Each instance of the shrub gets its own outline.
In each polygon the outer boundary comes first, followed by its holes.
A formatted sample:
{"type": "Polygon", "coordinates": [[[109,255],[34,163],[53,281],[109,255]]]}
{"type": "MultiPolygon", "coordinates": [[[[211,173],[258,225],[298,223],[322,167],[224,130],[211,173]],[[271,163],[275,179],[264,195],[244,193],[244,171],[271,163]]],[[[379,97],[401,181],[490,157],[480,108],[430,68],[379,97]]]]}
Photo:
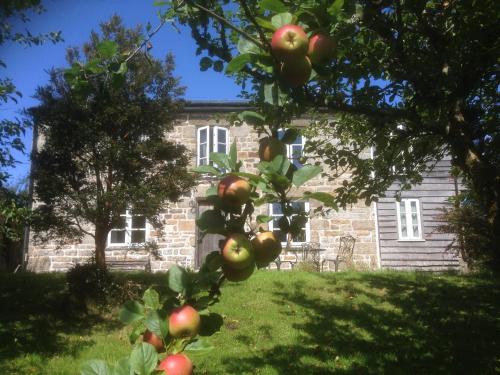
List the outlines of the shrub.
{"type": "Polygon", "coordinates": [[[102,305],[106,305],[114,293],[115,288],[112,275],[104,268],[97,265],[97,264],[91,262],[84,264],[77,264],[68,271],[66,276],[68,289],[70,295],[75,301],[79,301],[86,305],[89,303],[96,303],[102,305]]]}

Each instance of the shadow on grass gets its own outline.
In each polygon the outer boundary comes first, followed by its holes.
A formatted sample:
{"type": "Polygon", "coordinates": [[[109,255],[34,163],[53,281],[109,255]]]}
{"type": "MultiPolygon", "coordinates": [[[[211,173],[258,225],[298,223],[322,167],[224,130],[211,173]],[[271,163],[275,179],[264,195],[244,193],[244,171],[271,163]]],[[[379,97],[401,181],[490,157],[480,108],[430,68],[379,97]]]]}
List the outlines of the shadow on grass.
{"type": "Polygon", "coordinates": [[[55,355],[67,355],[75,357],[79,351],[93,345],[94,341],[84,339],[93,329],[98,328],[107,331],[111,331],[119,328],[123,325],[111,315],[92,313],[83,314],[70,305],[65,289],[65,274],[31,274],[0,274],[0,373],[5,373],[5,369],[2,364],[8,367],[8,360],[17,357],[22,358],[24,354],[40,354],[43,358],[55,355]],[[80,340],[72,339],[67,335],[81,335],[80,340]]]}
{"type": "MultiPolygon", "coordinates": [[[[223,361],[226,374],[247,373],[257,373],[264,368],[271,368],[279,374],[437,374],[481,374],[500,373],[500,284],[498,280],[478,277],[443,276],[414,274],[370,273],[352,274],[318,274],[312,286],[297,282],[286,288],[275,282],[275,303],[280,304],[284,302],[301,311],[304,317],[296,320],[293,326],[299,336],[297,343],[287,346],[279,344],[244,358],[228,358],[223,361]]],[[[237,340],[244,343],[250,338],[239,336],[237,340]]],[[[283,309],[282,314],[289,314],[290,310],[283,309]]]]}

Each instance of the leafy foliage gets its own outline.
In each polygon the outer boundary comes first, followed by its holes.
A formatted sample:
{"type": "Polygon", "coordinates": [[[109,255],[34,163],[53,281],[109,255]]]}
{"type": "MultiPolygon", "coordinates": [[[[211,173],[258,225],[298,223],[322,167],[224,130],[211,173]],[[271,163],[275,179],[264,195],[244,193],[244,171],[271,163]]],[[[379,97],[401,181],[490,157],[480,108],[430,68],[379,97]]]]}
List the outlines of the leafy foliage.
{"type": "MultiPolygon", "coordinates": [[[[56,43],[62,40],[60,32],[52,32],[45,34],[33,35],[28,29],[22,30],[15,27],[15,20],[20,20],[24,25],[30,21],[27,13],[41,14],[44,10],[40,0],[27,0],[23,1],[13,0],[4,0],[0,6],[0,46],[7,42],[12,42],[27,46],[38,45],[48,41],[56,43]]],[[[21,138],[29,124],[21,119],[0,119],[0,188],[4,185],[9,176],[6,169],[15,166],[16,162],[12,154],[13,150],[24,152],[24,145],[21,138]]],[[[11,100],[17,103],[17,98],[22,96],[11,79],[7,77],[0,77],[0,105],[6,103],[11,100]]],[[[6,68],[5,62],[0,58],[0,68],[6,68]]]]}
{"type": "Polygon", "coordinates": [[[176,21],[190,28],[200,54],[206,53],[227,63],[226,72],[242,85],[243,96],[249,99],[261,114],[275,112],[273,119],[265,118],[272,125],[274,118],[285,125],[294,116],[310,116],[312,141],[308,148],[311,156],[331,167],[325,174],[335,180],[345,174],[344,182],[335,195],[337,205],[343,207],[362,199],[368,203],[383,195],[391,183],[399,182],[402,190],[421,180],[422,173],[432,168],[433,162],[448,154],[479,197],[485,214],[493,224],[496,241],[500,235],[500,177],[498,90],[500,82],[498,61],[499,41],[497,37],[498,13],[489,11],[497,6],[493,0],[469,2],[437,1],[337,1],[315,0],[300,2],[264,1],[255,2],[239,1],[227,6],[225,1],[182,2],[173,6],[176,21]],[[313,75],[305,86],[290,88],[279,77],[280,63],[272,55],[270,40],[275,29],[284,23],[299,23],[309,35],[323,33],[333,36],[337,42],[336,58],[323,65],[313,65],[313,75]],[[374,146],[376,158],[372,161],[365,151],[374,146]]]}
{"type": "MultiPolygon", "coordinates": [[[[165,132],[172,129],[176,111],[181,107],[180,96],[183,92],[172,72],[174,68],[173,58],[169,54],[164,61],[152,60],[144,54],[138,54],[120,74],[122,85],[115,85],[116,80],[99,74],[89,77],[84,86],[74,84],[70,71],[52,70],[49,85],[38,89],[37,96],[41,104],[28,110],[44,141],[43,147],[34,155],[36,188],[35,193],[40,204],[36,207],[41,219],[34,224],[41,240],[52,238],[80,238],[86,234],[93,236],[96,244],[96,260],[102,265],[104,261],[104,248],[109,230],[120,223],[120,215],[128,206],[147,217],[151,223],[158,224],[157,214],[166,202],[176,200],[192,186],[193,179],[186,169],[189,159],[184,146],[165,140],[165,132]],[[96,228],[93,232],[86,229],[89,222],[96,228]]],[[[131,48],[141,37],[141,29],[127,30],[116,16],[101,25],[101,35],[92,31],[89,42],[84,46],[85,60],[98,71],[101,63],[131,48]]],[[[71,48],[68,52],[68,60],[73,66],[78,65],[79,51],[71,48]]]]}

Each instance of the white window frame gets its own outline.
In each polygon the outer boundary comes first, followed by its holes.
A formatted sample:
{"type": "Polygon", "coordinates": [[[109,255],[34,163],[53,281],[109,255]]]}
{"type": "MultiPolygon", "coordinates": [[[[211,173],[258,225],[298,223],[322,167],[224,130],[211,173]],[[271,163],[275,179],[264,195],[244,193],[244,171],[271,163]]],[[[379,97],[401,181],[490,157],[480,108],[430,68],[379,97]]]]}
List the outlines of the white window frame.
{"type": "MultiPolygon", "coordinates": [[[[286,148],[286,154],[289,161],[293,164],[294,159],[293,154],[293,150],[292,146],[296,146],[300,144],[285,144],[286,148]]],[[[302,140],[301,147],[301,157],[303,156],[305,144],[307,140],[305,136],[299,132],[299,134],[302,140]]],[[[283,132],[283,135],[286,131],[286,128],[281,128],[277,131],[279,132],[283,132]]],[[[301,164],[303,163],[298,162],[301,164]]]]}
{"type": "MultiPolygon", "coordinates": [[[[125,217],[125,229],[124,227],[125,235],[125,241],[120,243],[111,243],[111,235],[114,230],[120,231],[124,229],[111,229],[108,234],[107,247],[130,247],[143,246],[147,243],[148,239],[149,228],[149,224],[147,220],[145,220],[145,228],[132,228],[132,223],[133,215],[131,209],[126,209],[124,214],[119,215],[125,217]],[[131,243],[132,234],[132,230],[139,230],[144,229],[145,233],[145,238],[144,242],[138,243],[131,243]]],[[[134,215],[137,216],[143,216],[141,215],[134,215]]]]}
{"type": "Polygon", "coordinates": [[[198,166],[202,165],[200,162],[201,159],[206,159],[208,163],[204,165],[210,165],[210,152],[219,152],[219,141],[218,134],[219,130],[224,130],[226,137],[225,135],[226,154],[228,154],[230,146],[229,143],[229,129],[226,127],[207,125],[208,126],[199,127],[197,130],[196,144],[197,146],[196,165],[198,166]],[[201,158],[200,151],[201,147],[200,140],[200,135],[204,129],[207,133],[207,155],[201,158]]]}
{"type": "Polygon", "coordinates": [[[420,202],[419,199],[413,199],[405,198],[400,201],[396,201],[396,210],[398,230],[398,235],[399,241],[426,241],[423,239],[422,222],[420,206],[420,202]],[[413,232],[413,225],[411,219],[411,202],[416,202],[417,224],[419,235],[415,236],[413,232]],[[405,238],[402,233],[401,213],[400,204],[404,203],[405,210],[405,214],[406,226],[408,235],[405,238]]]}
{"type": "MultiPolygon", "coordinates": [[[[291,240],[291,245],[300,245],[305,243],[310,242],[311,235],[310,230],[310,220],[308,219],[305,225],[305,237],[306,237],[304,242],[296,241],[291,240]]],[[[279,217],[284,215],[273,215],[273,211],[272,207],[273,203],[270,203],[268,207],[269,216],[273,217],[279,217]]],[[[297,200],[296,202],[304,203],[304,210],[306,213],[309,212],[309,202],[307,201],[303,201],[297,200]]],[[[269,231],[273,232],[274,229],[273,220],[271,220],[268,225],[269,227],[269,231]]],[[[281,242],[284,247],[287,243],[286,240],[285,242],[281,242]]],[[[292,215],[292,217],[294,216],[296,215],[292,215]]]]}

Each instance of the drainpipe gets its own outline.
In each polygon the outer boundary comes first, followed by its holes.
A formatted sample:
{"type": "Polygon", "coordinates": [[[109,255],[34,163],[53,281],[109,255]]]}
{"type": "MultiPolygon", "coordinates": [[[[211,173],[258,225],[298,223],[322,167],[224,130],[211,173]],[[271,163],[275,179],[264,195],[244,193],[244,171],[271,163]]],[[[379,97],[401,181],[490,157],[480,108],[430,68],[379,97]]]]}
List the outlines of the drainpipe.
{"type": "MultiPolygon", "coordinates": [[[[36,123],[33,125],[32,144],[30,162],[29,186],[28,191],[28,208],[30,212],[33,205],[33,201],[34,179],[33,181],[34,169],[33,156],[37,153],[38,149],[38,127],[36,123]]],[[[25,227],[24,232],[22,251],[22,264],[21,269],[26,270],[28,255],[30,232],[30,227],[28,223],[25,227]]]]}

